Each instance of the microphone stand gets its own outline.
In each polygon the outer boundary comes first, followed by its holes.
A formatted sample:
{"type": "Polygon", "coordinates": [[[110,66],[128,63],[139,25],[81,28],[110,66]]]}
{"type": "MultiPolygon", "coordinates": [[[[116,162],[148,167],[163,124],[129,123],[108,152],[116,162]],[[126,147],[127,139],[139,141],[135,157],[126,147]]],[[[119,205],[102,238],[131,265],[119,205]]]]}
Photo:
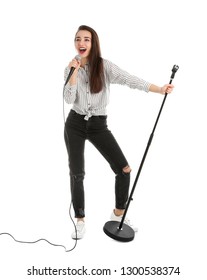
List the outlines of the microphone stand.
{"type": "MultiPolygon", "coordinates": [[[[132,197],[138,180],[143,166],[150,146],[153,139],[154,133],[164,105],[168,94],[166,92],[162,103],[156,120],[152,131],[149,138],[143,157],[136,176],[130,195],[128,199],[125,211],[123,216],[121,220],[121,222],[113,221],[109,221],[104,225],[103,229],[106,235],[107,235],[113,239],[118,240],[116,241],[128,242],[133,240],[135,234],[133,229],[129,226],[124,223],[125,218],[129,207],[130,203],[133,199],[132,197]]],[[[171,84],[173,79],[174,79],[175,74],[179,68],[179,66],[178,65],[174,65],[172,69],[172,73],[169,84],[171,84]]]]}

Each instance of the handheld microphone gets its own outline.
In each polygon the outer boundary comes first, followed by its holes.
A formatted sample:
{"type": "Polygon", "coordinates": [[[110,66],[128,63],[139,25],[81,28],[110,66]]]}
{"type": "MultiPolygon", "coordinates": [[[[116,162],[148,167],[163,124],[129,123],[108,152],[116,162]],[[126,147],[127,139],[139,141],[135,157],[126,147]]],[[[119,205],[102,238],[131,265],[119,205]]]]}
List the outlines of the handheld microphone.
{"type": "MultiPolygon", "coordinates": [[[[66,79],[64,87],[66,84],[67,84],[72,75],[76,68],[75,67],[71,67],[70,71],[67,78],[66,79]]],[[[82,56],[79,55],[75,56],[75,59],[78,61],[82,60],[81,59],[81,57],[82,56]]]]}

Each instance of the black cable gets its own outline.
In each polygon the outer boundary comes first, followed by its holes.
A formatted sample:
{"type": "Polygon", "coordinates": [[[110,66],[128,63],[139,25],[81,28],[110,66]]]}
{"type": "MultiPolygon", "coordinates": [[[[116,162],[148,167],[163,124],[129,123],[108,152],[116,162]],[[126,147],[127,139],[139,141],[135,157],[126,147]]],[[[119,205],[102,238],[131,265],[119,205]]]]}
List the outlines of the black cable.
{"type": "MultiPolygon", "coordinates": [[[[25,244],[33,244],[37,243],[41,241],[44,241],[53,246],[57,247],[61,247],[65,249],[65,252],[70,252],[75,249],[75,248],[77,245],[77,229],[74,221],[71,215],[71,208],[72,200],[71,200],[69,208],[69,216],[74,226],[75,232],[76,234],[75,243],[73,247],[70,249],[68,251],[64,245],[61,245],[52,243],[46,239],[42,238],[39,239],[35,241],[23,241],[15,239],[13,235],[9,233],[5,232],[0,233],[0,236],[7,235],[11,237],[15,242],[25,244]]],[[[64,126],[64,130],[66,134],[68,140],[68,136],[67,131],[65,127],[66,120],[65,119],[64,101],[64,90],[65,86],[64,85],[63,92],[63,114],[64,126]]]]}
{"type": "MultiPolygon", "coordinates": [[[[9,233],[5,232],[1,233],[0,232],[0,236],[3,235],[7,235],[11,237],[15,242],[25,244],[33,244],[37,243],[41,241],[44,241],[53,246],[57,247],[61,247],[65,249],[65,252],[69,252],[75,249],[75,248],[77,244],[77,238],[75,239],[75,243],[73,247],[70,249],[68,251],[64,245],[61,245],[52,243],[46,239],[42,238],[39,239],[35,241],[23,241],[15,239],[13,235],[9,233]]],[[[76,238],[77,236],[77,230],[74,222],[71,216],[71,202],[70,204],[69,211],[69,215],[72,221],[75,228],[76,234],[76,238]]]]}

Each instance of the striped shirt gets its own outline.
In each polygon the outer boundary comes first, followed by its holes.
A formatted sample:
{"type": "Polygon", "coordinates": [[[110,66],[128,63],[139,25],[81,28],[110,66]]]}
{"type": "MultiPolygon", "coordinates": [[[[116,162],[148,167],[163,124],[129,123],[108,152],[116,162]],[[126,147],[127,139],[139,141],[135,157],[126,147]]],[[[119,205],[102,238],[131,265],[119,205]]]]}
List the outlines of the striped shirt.
{"type": "MultiPolygon", "coordinates": [[[[136,89],[142,90],[146,92],[149,92],[150,83],[146,81],[135,76],[131,75],[127,72],[121,69],[110,61],[103,59],[104,70],[105,80],[105,86],[101,92],[95,94],[90,92],[89,78],[88,71],[88,65],[86,64],[84,68],[82,67],[79,68],[77,77],[77,81],[76,85],[71,86],[68,82],[64,89],[64,97],[65,101],[69,104],[73,104],[72,109],[77,113],[85,116],[85,120],[88,120],[92,116],[106,115],[106,108],[109,103],[110,88],[110,84],[116,84],[125,85],[131,88],[136,89]]],[[[71,68],[67,67],[66,66],[64,74],[65,81],[71,68]]]]}

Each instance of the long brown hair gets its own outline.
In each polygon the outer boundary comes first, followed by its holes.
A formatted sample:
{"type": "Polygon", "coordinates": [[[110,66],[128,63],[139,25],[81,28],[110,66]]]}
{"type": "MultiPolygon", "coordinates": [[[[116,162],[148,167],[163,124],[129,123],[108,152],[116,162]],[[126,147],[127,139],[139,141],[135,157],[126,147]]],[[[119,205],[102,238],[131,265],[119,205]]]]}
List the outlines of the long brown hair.
{"type": "Polygon", "coordinates": [[[99,38],[95,30],[90,27],[85,25],[80,25],[76,34],[81,30],[85,30],[90,32],[92,37],[90,54],[89,55],[88,59],[89,63],[89,75],[90,89],[91,93],[99,93],[103,88],[105,84],[103,61],[103,60],[101,56],[101,52],[99,38]]]}

